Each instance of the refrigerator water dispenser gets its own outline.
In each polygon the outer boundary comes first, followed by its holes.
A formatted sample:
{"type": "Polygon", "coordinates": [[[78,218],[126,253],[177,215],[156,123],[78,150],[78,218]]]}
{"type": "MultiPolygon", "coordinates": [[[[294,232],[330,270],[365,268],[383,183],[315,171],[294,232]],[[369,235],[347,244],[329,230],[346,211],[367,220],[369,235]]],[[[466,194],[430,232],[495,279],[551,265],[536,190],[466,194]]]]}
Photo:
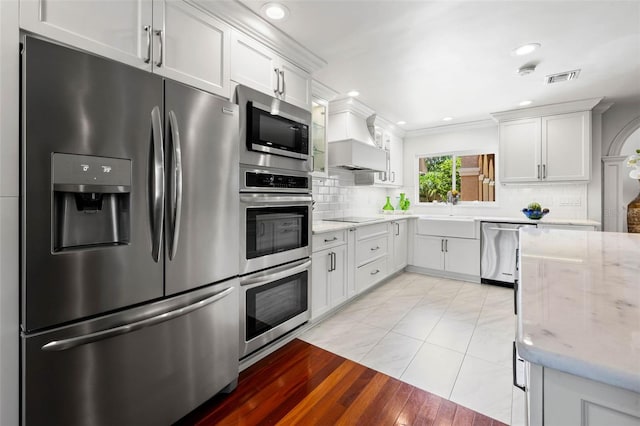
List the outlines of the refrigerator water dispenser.
{"type": "Polygon", "coordinates": [[[131,160],[71,154],[52,153],[53,226],[52,245],[53,252],[128,244],[130,239],[130,202],[131,180],[131,160]]]}

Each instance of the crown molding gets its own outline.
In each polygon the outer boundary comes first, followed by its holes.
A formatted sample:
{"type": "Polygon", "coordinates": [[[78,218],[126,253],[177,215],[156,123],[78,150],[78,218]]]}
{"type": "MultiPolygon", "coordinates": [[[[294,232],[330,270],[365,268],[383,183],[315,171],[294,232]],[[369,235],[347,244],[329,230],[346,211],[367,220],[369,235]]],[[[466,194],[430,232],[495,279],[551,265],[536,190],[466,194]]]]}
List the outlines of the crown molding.
{"type": "Polygon", "coordinates": [[[356,99],[349,97],[332,100],[329,104],[329,115],[337,114],[345,112],[350,112],[360,116],[364,118],[368,118],[376,112],[356,99]]]}
{"type": "Polygon", "coordinates": [[[312,73],[326,66],[327,62],[255,13],[245,5],[236,0],[189,0],[187,1],[221,19],[236,29],[260,42],[306,71],[312,73]]]}
{"type": "Polygon", "coordinates": [[[593,108],[593,112],[600,114],[603,114],[608,110],[614,105],[614,102],[601,102],[593,108]]]}
{"type": "Polygon", "coordinates": [[[320,82],[314,79],[311,83],[312,91],[313,96],[324,100],[330,102],[338,97],[339,93],[331,88],[320,82]]]}
{"type": "Polygon", "coordinates": [[[491,115],[496,122],[527,118],[531,118],[582,111],[590,111],[604,99],[601,97],[554,104],[545,105],[528,108],[496,112],[491,113],[491,115]]]}
{"type": "Polygon", "coordinates": [[[407,131],[405,137],[414,137],[433,134],[444,133],[463,130],[469,130],[492,127],[496,127],[495,120],[490,119],[476,121],[442,125],[426,128],[407,131]]]}

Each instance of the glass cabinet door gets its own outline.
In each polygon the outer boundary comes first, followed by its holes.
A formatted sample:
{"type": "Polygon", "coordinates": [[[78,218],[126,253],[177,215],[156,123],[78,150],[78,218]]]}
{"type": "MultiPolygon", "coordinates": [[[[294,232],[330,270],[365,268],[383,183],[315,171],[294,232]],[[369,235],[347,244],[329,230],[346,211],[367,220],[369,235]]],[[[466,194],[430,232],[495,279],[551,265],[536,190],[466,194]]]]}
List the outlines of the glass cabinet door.
{"type": "Polygon", "coordinates": [[[312,125],[311,134],[313,149],[313,174],[319,176],[328,176],[327,161],[327,153],[328,149],[327,142],[327,130],[328,108],[328,103],[325,101],[314,97],[312,101],[312,125]]]}

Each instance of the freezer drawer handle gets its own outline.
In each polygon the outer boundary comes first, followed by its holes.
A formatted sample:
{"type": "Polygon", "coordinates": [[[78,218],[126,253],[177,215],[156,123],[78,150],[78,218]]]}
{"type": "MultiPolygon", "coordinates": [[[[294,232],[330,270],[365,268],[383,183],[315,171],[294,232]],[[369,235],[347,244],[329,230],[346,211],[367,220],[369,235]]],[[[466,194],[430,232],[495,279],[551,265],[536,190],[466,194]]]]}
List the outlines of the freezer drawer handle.
{"type": "Polygon", "coordinates": [[[514,340],[513,345],[512,361],[513,381],[513,385],[523,391],[527,391],[524,385],[520,385],[517,381],[516,367],[517,361],[524,362],[523,360],[519,359],[517,360],[516,344],[514,340]]]}
{"type": "Polygon", "coordinates": [[[175,256],[178,246],[180,231],[183,192],[182,183],[182,174],[183,176],[181,153],[180,135],[176,115],[174,111],[169,112],[169,123],[171,130],[171,142],[173,147],[171,183],[172,183],[171,194],[171,226],[173,230],[169,258],[171,261],[175,256]]]}
{"type": "Polygon", "coordinates": [[[227,296],[233,292],[234,287],[229,287],[224,290],[216,294],[189,305],[142,320],[128,324],[84,335],[57,341],[51,341],[40,348],[45,351],[60,351],[70,349],[82,345],[102,340],[135,331],[167,321],[190,313],[217,301],[227,296]]]}
{"type": "Polygon", "coordinates": [[[152,126],[152,142],[150,148],[153,152],[153,160],[151,176],[150,195],[151,204],[150,208],[151,217],[152,253],[152,259],[158,263],[161,249],[164,215],[164,161],[162,131],[162,124],[159,107],[155,106],[151,112],[152,126]]]}

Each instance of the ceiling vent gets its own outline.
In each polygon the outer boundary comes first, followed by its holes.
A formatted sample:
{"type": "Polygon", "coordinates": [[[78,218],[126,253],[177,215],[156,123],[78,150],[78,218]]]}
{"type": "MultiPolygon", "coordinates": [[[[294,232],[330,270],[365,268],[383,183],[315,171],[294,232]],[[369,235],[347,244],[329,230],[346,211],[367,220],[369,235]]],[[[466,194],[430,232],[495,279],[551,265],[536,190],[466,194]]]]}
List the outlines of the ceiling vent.
{"type": "Polygon", "coordinates": [[[578,70],[574,70],[560,73],[546,76],[545,79],[546,83],[549,84],[567,81],[574,80],[578,78],[580,71],[578,68],[578,70]]]}

